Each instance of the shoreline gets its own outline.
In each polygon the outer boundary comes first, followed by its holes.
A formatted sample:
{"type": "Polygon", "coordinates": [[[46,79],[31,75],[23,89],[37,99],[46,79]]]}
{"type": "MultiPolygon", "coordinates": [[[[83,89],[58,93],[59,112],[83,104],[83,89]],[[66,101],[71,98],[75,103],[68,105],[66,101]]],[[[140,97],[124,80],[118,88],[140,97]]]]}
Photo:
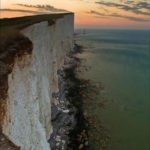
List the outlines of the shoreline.
{"type": "Polygon", "coordinates": [[[88,144],[88,132],[87,130],[88,126],[87,122],[84,118],[82,104],[83,106],[81,91],[83,90],[82,85],[81,87],[82,81],[77,77],[77,73],[76,70],[80,64],[80,59],[78,59],[75,55],[82,52],[82,47],[76,44],[75,43],[73,51],[70,52],[66,58],[62,67],[62,68],[57,71],[58,79],[58,87],[59,91],[58,92],[54,92],[53,91],[52,96],[55,100],[54,104],[52,106],[52,126],[55,127],[51,136],[49,140],[50,145],[52,150],[59,149],[57,150],[62,150],[66,149],[73,150],[81,149],[84,150],[87,148],[88,144]]]}
{"type": "MultiPolygon", "coordinates": [[[[85,145],[82,143],[86,142],[82,139],[79,139],[83,136],[84,138],[84,135],[81,130],[81,132],[80,132],[78,137],[77,137],[80,141],[79,146],[82,150],[82,148],[89,149],[101,149],[105,150],[109,149],[111,138],[109,131],[105,125],[98,121],[94,113],[93,112],[96,107],[97,109],[97,106],[95,106],[96,99],[98,99],[98,95],[104,96],[105,98],[105,95],[103,95],[104,87],[101,82],[95,82],[90,78],[83,75],[88,73],[91,69],[91,66],[88,66],[87,59],[89,58],[84,54],[87,54],[86,47],[83,43],[78,42],[78,40],[77,39],[76,43],[79,44],[82,51],[78,53],[77,52],[76,58],[79,59],[81,65],[77,66],[76,76],[79,82],[80,87],[78,88],[80,89],[79,91],[82,104],[82,112],[84,120],[85,126],[84,126],[88,138],[86,140],[88,141],[86,141],[88,145],[89,146],[83,147],[85,145]]],[[[105,109],[106,105],[105,101],[101,100],[97,103],[99,109],[105,109]]],[[[90,50],[88,55],[92,54],[90,50]]]]}
{"type": "MultiPolygon", "coordinates": [[[[110,138],[104,126],[98,124],[95,117],[93,119],[91,113],[84,109],[85,105],[90,104],[94,99],[97,94],[99,94],[102,89],[101,85],[93,83],[92,81],[80,77],[77,75],[81,73],[80,68],[87,70],[86,66],[82,66],[82,58],[78,58],[78,54],[83,54],[83,47],[79,45],[75,44],[74,49],[67,56],[61,69],[57,70],[58,80],[58,87],[59,91],[52,94],[52,95],[55,100],[55,105],[52,106],[52,126],[55,127],[49,141],[52,150],[78,150],[76,149],[87,150],[91,146],[91,139],[94,140],[92,144],[96,144],[101,149],[107,149],[108,143],[110,138]],[[92,136],[91,134],[91,130],[95,130],[92,136]]],[[[104,104],[100,102],[100,107],[103,108],[104,104]]]]}

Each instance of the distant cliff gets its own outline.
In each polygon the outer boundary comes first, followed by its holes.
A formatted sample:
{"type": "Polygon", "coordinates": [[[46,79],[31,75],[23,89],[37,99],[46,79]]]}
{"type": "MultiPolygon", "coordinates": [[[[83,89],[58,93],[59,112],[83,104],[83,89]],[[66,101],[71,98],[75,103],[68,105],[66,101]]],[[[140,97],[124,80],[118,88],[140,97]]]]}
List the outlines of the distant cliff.
{"type": "Polygon", "coordinates": [[[51,104],[53,103],[52,92],[57,91],[58,85],[57,71],[62,65],[66,54],[73,49],[74,16],[75,15],[72,13],[65,14],[56,16],[56,14],[48,20],[47,21],[48,15],[44,16],[39,19],[35,16],[27,18],[18,18],[19,23],[15,23],[15,19],[5,20],[0,20],[2,26],[6,26],[1,29],[0,33],[5,35],[1,35],[0,50],[0,120],[0,150],[4,150],[11,146],[15,149],[28,150],[50,150],[50,146],[47,141],[50,137],[53,130],[51,123],[51,104]],[[12,24],[14,30],[12,30],[11,25],[12,24]],[[5,32],[9,32],[9,33],[5,34],[5,32]]]}

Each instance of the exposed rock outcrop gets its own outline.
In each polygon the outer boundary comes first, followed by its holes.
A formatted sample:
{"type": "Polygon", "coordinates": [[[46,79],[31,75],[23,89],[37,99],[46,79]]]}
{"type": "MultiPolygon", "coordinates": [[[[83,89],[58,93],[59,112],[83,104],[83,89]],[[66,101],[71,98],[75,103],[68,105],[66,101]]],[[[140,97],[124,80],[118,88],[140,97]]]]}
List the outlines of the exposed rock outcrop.
{"type": "Polygon", "coordinates": [[[21,30],[21,40],[15,39],[9,43],[10,47],[8,52],[1,44],[1,48],[5,49],[0,51],[4,52],[0,54],[0,82],[2,86],[0,88],[0,123],[1,131],[0,135],[4,135],[16,146],[16,150],[19,146],[23,150],[30,150],[28,149],[37,150],[50,150],[50,146],[47,141],[53,131],[53,128],[51,124],[51,105],[54,101],[52,95],[53,91],[58,91],[58,81],[57,72],[63,63],[65,55],[72,50],[73,46],[74,19],[74,15],[70,13],[71,14],[66,14],[62,17],[57,19],[54,23],[49,25],[48,21],[40,22],[29,26],[21,30]]]}

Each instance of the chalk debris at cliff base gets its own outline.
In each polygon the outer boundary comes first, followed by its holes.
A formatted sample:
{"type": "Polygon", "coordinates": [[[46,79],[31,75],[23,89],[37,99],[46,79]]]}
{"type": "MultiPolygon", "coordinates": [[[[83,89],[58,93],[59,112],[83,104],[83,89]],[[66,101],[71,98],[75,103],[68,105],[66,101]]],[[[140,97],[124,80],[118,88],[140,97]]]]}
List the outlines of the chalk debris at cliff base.
{"type": "Polygon", "coordinates": [[[58,149],[59,150],[67,149],[71,150],[82,149],[86,149],[88,145],[88,136],[87,132],[86,121],[84,118],[82,110],[81,89],[80,82],[81,82],[78,78],[76,72],[76,70],[80,64],[80,60],[75,56],[77,52],[78,53],[81,52],[81,47],[75,44],[74,50],[69,53],[64,62],[64,64],[62,68],[57,71],[58,77],[58,82],[59,92],[54,92],[52,95],[55,100],[54,104],[52,106],[52,120],[53,132],[49,141],[51,146],[52,150],[58,149]]]}

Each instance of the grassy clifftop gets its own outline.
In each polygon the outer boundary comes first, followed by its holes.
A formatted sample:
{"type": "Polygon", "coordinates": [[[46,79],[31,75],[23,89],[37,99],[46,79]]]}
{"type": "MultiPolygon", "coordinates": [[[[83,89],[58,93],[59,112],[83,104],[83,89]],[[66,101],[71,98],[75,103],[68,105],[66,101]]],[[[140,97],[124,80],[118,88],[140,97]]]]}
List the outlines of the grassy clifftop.
{"type": "Polygon", "coordinates": [[[48,21],[49,23],[49,25],[51,25],[55,23],[55,22],[58,18],[62,18],[65,15],[70,14],[74,14],[72,13],[62,13],[58,14],[47,14],[32,16],[28,16],[13,18],[8,18],[0,19],[0,29],[8,28],[8,27],[12,28],[21,29],[26,27],[27,26],[31,25],[35,23],[38,23],[44,21],[48,21]]]}

